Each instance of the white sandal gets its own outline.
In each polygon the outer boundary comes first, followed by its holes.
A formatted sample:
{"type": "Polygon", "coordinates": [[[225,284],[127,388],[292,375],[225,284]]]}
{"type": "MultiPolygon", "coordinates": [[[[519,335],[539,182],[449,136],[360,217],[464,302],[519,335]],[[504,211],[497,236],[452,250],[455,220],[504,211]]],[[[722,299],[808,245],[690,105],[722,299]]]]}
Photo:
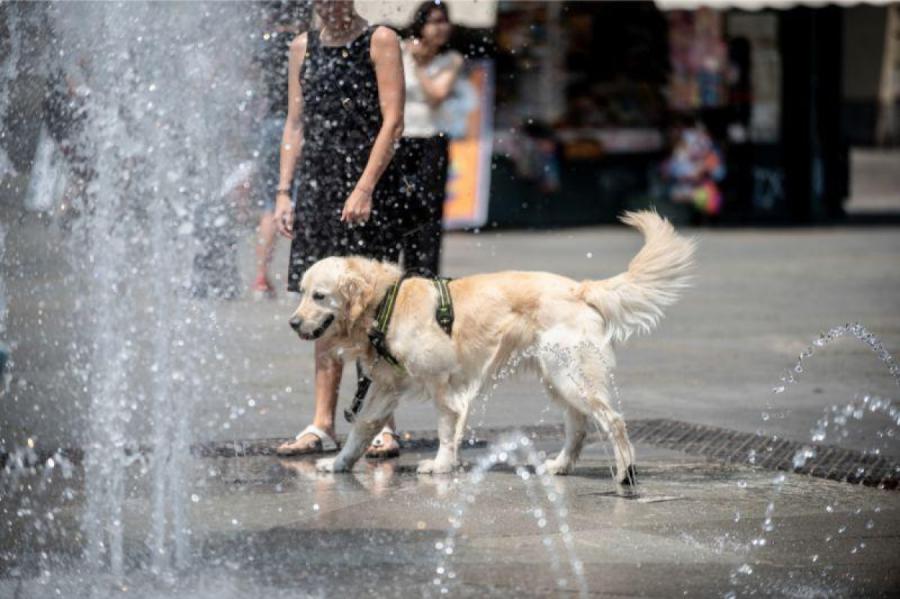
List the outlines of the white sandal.
{"type": "Polygon", "coordinates": [[[388,426],[384,426],[371,443],[369,448],[366,453],[366,458],[374,458],[385,459],[398,457],[400,453],[399,444],[399,436],[393,429],[388,426]],[[391,448],[385,448],[384,435],[389,435],[397,442],[397,447],[391,448]]]}
{"type": "Polygon", "coordinates": [[[293,444],[285,443],[276,449],[276,453],[281,456],[291,456],[317,454],[338,451],[339,445],[335,439],[322,429],[314,425],[310,425],[303,429],[295,438],[296,442],[306,435],[313,435],[318,439],[311,444],[301,448],[293,447],[293,444]]]}

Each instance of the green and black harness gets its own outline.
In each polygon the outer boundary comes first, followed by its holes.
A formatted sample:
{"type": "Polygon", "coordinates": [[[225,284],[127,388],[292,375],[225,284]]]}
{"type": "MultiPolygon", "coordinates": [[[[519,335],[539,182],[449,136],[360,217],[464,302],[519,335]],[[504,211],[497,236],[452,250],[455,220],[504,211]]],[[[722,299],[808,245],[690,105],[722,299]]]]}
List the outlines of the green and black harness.
{"type": "MultiPolygon", "coordinates": [[[[399,280],[390,287],[376,309],[376,320],[368,335],[371,344],[379,356],[399,372],[405,374],[406,370],[396,357],[391,354],[386,339],[389,326],[398,295],[403,282],[408,278],[418,275],[414,272],[406,272],[399,280]]],[[[452,335],[454,316],[452,300],[448,285],[451,279],[442,277],[434,277],[432,281],[438,294],[438,302],[435,314],[437,322],[447,335],[452,335]]],[[[360,364],[357,361],[357,379],[358,387],[350,409],[344,411],[345,420],[352,423],[361,408],[371,382],[362,371],[360,364]]]]}

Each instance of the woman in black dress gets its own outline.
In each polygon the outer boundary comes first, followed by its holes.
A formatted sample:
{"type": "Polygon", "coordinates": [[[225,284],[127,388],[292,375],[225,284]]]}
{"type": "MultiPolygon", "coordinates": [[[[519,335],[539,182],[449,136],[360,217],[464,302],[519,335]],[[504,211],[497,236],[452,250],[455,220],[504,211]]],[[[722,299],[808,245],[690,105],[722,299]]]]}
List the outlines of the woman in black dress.
{"type": "MultiPolygon", "coordinates": [[[[323,24],[320,30],[298,36],[290,46],[288,111],[282,143],[275,218],[280,233],[292,239],[288,291],[297,291],[304,271],[319,259],[337,255],[361,255],[396,262],[399,246],[387,217],[389,203],[394,195],[384,174],[403,129],[404,83],[398,36],[387,27],[372,27],[355,11],[352,0],[314,1],[314,9],[323,24]],[[298,156],[301,160],[296,205],[291,204],[290,188],[298,156]]],[[[334,448],[334,416],[343,365],[322,341],[316,341],[315,420],[293,440],[279,447],[279,454],[290,455],[327,451],[334,448]]]]}

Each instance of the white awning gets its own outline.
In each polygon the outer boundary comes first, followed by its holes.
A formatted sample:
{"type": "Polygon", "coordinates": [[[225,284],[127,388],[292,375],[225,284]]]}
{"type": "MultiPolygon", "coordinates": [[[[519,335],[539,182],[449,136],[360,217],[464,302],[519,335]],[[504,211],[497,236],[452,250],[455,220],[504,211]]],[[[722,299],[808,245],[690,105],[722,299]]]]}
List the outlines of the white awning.
{"type": "MultiPolygon", "coordinates": [[[[417,7],[421,4],[422,0],[356,0],[355,6],[360,14],[369,21],[375,23],[382,23],[402,27],[409,24],[417,7]]],[[[442,0],[448,6],[451,19],[454,23],[465,26],[477,28],[490,28],[496,24],[497,0],[442,0]]]]}
{"type": "Polygon", "coordinates": [[[786,9],[801,6],[819,7],[831,5],[840,5],[844,6],[864,4],[869,5],[887,5],[892,3],[896,0],[866,0],[862,2],[855,0],[655,0],[656,5],[662,10],[693,10],[703,7],[719,10],[736,9],[754,11],[766,9],[786,9]]]}

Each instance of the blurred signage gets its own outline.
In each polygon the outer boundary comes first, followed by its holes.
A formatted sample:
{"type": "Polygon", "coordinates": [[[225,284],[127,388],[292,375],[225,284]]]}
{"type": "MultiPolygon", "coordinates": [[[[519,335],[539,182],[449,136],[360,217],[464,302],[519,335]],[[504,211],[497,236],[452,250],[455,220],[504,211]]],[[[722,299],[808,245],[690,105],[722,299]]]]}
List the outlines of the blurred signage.
{"type": "Polygon", "coordinates": [[[459,127],[461,135],[450,142],[450,163],[444,212],[444,226],[447,230],[482,226],[486,223],[490,185],[491,161],[493,130],[493,62],[485,60],[471,63],[466,81],[461,82],[460,90],[467,99],[459,104],[464,112],[459,116],[465,120],[465,127],[459,127]]]}

